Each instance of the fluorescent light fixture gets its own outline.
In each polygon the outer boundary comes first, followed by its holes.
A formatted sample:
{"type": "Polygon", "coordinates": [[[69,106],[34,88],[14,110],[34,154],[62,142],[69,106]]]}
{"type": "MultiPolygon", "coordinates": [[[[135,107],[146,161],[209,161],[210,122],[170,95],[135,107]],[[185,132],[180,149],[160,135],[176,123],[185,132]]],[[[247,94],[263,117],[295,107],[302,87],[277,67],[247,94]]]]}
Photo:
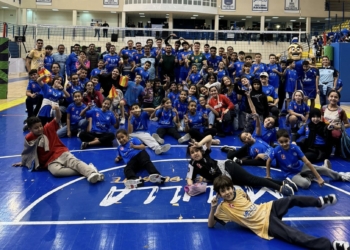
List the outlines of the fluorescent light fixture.
{"type": "Polygon", "coordinates": [[[5,6],[1,7],[4,9],[8,9],[10,7],[5,6]]]}
{"type": "Polygon", "coordinates": [[[247,20],[245,19],[240,19],[243,20],[247,20]]]}
{"type": "Polygon", "coordinates": [[[168,16],[170,14],[165,14],[168,16]]]}
{"type": "Polygon", "coordinates": [[[325,18],[325,20],[331,20],[331,18],[325,18]]]}
{"type": "Polygon", "coordinates": [[[60,11],[57,9],[52,9],[52,11],[60,11]]]}
{"type": "Polygon", "coordinates": [[[85,10],[82,12],[86,13],[90,12],[85,10]]]}
{"type": "Polygon", "coordinates": [[[271,21],[271,19],[265,19],[265,21],[271,21]]]}
{"type": "Polygon", "coordinates": [[[115,11],[111,11],[111,13],[118,13],[115,11]]]}
{"type": "Polygon", "coordinates": [[[139,15],[144,15],[144,13],[139,13],[139,15]]]}
{"type": "Polygon", "coordinates": [[[252,16],[246,16],[246,18],[252,18],[252,16]]]}
{"type": "Polygon", "coordinates": [[[299,17],[299,19],[305,19],[305,17],[299,17]]]}
{"type": "Polygon", "coordinates": [[[222,16],[218,16],[221,18],[225,17],[221,15],[222,16]]]}
{"type": "Polygon", "coordinates": [[[192,16],[197,17],[199,16],[195,14],[192,16]]]}
{"type": "Polygon", "coordinates": [[[297,20],[290,20],[291,22],[295,22],[297,20]]]}
{"type": "Polygon", "coordinates": [[[278,19],[280,17],[271,17],[274,19],[278,19]]]}
{"type": "Polygon", "coordinates": [[[139,17],[144,18],[146,16],[141,16],[139,17]]]}
{"type": "Polygon", "coordinates": [[[196,17],[191,17],[191,19],[196,19],[196,17]]]}

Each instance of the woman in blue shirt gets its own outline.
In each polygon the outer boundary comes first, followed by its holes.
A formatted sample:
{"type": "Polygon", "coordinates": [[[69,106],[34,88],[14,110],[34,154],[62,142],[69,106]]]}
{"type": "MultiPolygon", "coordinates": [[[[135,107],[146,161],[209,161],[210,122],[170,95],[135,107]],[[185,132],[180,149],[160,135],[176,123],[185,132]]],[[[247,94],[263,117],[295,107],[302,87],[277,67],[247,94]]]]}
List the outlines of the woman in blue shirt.
{"type": "Polygon", "coordinates": [[[293,93],[293,97],[291,102],[289,103],[288,107],[288,111],[289,113],[286,118],[286,124],[289,125],[293,133],[297,132],[298,128],[302,125],[306,123],[308,119],[310,109],[308,105],[304,102],[304,96],[303,91],[299,90],[298,90],[293,93]]]}
{"type": "Polygon", "coordinates": [[[79,137],[82,142],[81,149],[85,149],[90,146],[100,145],[112,147],[114,138],[115,140],[115,135],[111,131],[112,126],[115,128],[119,128],[119,118],[118,114],[113,112],[109,110],[112,102],[111,98],[105,98],[102,104],[102,108],[98,108],[90,109],[92,103],[89,103],[85,109],[81,113],[82,118],[86,114],[86,118],[88,119],[89,123],[87,131],[82,131],[79,135],[79,137]]]}

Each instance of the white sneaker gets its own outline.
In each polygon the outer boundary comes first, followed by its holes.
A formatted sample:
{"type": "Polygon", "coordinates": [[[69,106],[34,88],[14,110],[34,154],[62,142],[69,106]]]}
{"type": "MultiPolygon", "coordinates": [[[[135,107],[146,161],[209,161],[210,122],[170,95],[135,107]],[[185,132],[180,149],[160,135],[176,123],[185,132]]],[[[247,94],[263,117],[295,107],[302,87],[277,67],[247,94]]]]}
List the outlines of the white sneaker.
{"type": "Polygon", "coordinates": [[[340,176],[342,181],[345,182],[350,182],[350,175],[346,173],[342,174],[339,173],[340,176]]]}
{"type": "Polygon", "coordinates": [[[120,123],[121,125],[125,124],[125,119],[126,118],[122,117],[120,123]]]}
{"type": "Polygon", "coordinates": [[[181,125],[178,129],[178,132],[183,132],[184,130],[184,129],[181,125]]]}
{"type": "Polygon", "coordinates": [[[150,182],[155,183],[164,183],[164,182],[166,178],[162,176],[159,174],[152,174],[149,176],[150,182]]]}
{"type": "Polygon", "coordinates": [[[332,169],[332,165],[330,161],[327,159],[326,160],[325,158],[323,167],[325,167],[329,169],[332,169]]]}
{"type": "Polygon", "coordinates": [[[153,132],[152,137],[160,144],[164,144],[164,139],[161,138],[158,134],[154,133],[153,132]]]}
{"type": "Polygon", "coordinates": [[[215,145],[220,145],[221,141],[218,139],[212,139],[212,144],[215,145]]]}
{"type": "Polygon", "coordinates": [[[166,144],[162,146],[161,147],[161,153],[164,153],[170,150],[171,146],[171,144],[166,144]]]}
{"type": "Polygon", "coordinates": [[[158,121],[158,117],[153,117],[155,118],[149,119],[152,121],[158,121]]]}
{"type": "Polygon", "coordinates": [[[94,183],[98,182],[100,178],[100,174],[98,173],[91,173],[93,174],[89,174],[91,175],[87,178],[88,182],[93,183],[94,183]]]}
{"type": "Polygon", "coordinates": [[[350,245],[349,246],[349,242],[343,241],[333,241],[332,245],[334,250],[348,250],[350,245]]]}
{"type": "Polygon", "coordinates": [[[130,179],[132,180],[128,180],[124,183],[126,188],[129,189],[134,189],[138,187],[142,187],[144,184],[143,180],[141,179],[130,179]]]}
{"type": "Polygon", "coordinates": [[[190,140],[191,138],[190,134],[186,133],[188,134],[186,134],[180,138],[178,139],[178,143],[182,143],[190,140]]]}

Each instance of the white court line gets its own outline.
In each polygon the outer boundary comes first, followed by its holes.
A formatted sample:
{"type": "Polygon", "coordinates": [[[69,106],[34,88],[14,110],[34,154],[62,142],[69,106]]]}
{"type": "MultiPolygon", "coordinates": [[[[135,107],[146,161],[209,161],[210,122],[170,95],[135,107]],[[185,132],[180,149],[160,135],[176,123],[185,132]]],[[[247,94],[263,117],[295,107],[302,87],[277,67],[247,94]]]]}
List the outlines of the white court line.
{"type": "MultiPolygon", "coordinates": [[[[112,150],[116,150],[116,147],[111,148],[111,147],[107,148],[95,148],[91,149],[77,150],[70,150],[70,152],[80,152],[91,151],[95,151],[112,150]]],[[[8,156],[0,156],[0,159],[13,158],[22,156],[20,155],[10,155],[8,156]]],[[[188,147],[188,145],[171,145],[172,148],[177,148],[188,147]]],[[[224,146],[212,146],[214,145],[210,146],[214,148],[220,148],[224,146]]],[[[233,147],[239,148],[242,146],[235,146],[233,147]]]]}
{"type": "MultiPolygon", "coordinates": [[[[134,219],[136,220],[84,220],[62,221],[28,221],[0,222],[0,225],[3,226],[9,225],[10,226],[21,226],[42,225],[71,225],[94,224],[150,224],[148,223],[154,224],[177,223],[207,223],[209,219],[166,219],[144,220],[140,220],[134,219]]],[[[337,217],[286,217],[281,220],[285,221],[350,221],[350,216],[341,216],[337,217]]]]}
{"type": "MultiPolygon", "coordinates": [[[[52,190],[46,193],[40,197],[19,213],[14,220],[14,222],[18,222],[23,219],[23,218],[33,207],[46,198],[59,190],[63,189],[63,188],[81,180],[85,179],[85,177],[80,177],[76,179],[59,186],[52,190]]],[[[161,160],[155,160],[151,162],[156,162],[175,161],[186,161],[189,159],[165,159],[161,160]]],[[[117,169],[125,167],[127,165],[121,165],[123,166],[118,166],[107,169],[102,170],[99,172],[106,172],[117,169]]]]}

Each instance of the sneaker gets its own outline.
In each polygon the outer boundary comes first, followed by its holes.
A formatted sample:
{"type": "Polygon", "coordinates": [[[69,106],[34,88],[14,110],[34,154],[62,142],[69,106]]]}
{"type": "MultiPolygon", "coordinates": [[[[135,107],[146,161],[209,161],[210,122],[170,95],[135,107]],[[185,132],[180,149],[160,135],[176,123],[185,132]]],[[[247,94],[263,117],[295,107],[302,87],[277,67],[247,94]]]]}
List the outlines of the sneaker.
{"type": "Polygon", "coordinates": [[[26,122],[23,128],[23,132],[25,132],[29,130],[27,123],[26,122]]]}
{"type": "Polygon", "coordinates": [[[242,160],[241,160],[236,157],[234,157],[233,160],[233,162],[238,163],[236,164],[242,165],[242,160]]]}
{"type": "Polygon", "coordinates": [[[294,195],[294,193],[293,188],[288,185],[289,184],[284,184],[281,189],[280,193],[284,195],[285,196],[289,196],[294,195]]]}
{"type": "Polygon", "coordinates": [[[350,175],[348,173],[340,174],[339,172],[340,177],[343,182],[350,182],[350,175]]]}
{"type": "Polygon", "coordinates": [[[95,182],[99,181],[100,177],[100,174],[98,173],[94,173],[90,174],[90,176],[86,179],[91,183],[97,183],[95,182]]]}
{"type": "Polygon", "coordinates": [[[158,155],[162,153],[161,148],[161,146],[160,146],[156,149],[155,150],[155,154],[158,155]]]}
{"type": "Polygon", "coordinates": [[[125,124],[125,117],[122,117],[120,121],[120,124],[123,125],[125,124]]]}
{"type": "Polygon", "coordinates": [[[160,144],[164,144],[164,139],[161,138],[158,134],[154,133],[153,132],[152,137],[160,144]]]}
{"type": "Polygon", "coordinates": [[[350,246],[349,243],[350,242],[342,241],[333,241],[332,246],[334,250],[348,250],[350,246]]]}
{"type": "Polygon", "coordinates": [[[158,117],[155,117],[150,120],[152,121],[158,121],[158,117]]]}
{"type": "Polygon", "coordinates": [[[215,145],[220,145],[221,141],[218,139],[212,139],[212,144],[215,145]]]}
{"type": "Polygon", "coordinates": [[[323,209],[328,206],[330,205],[334,205],[337,201],[336,195],[334,194],[330,194],[325,196],[320,196],[319,199],[321,207],[318,207],[319,209],[323,209]]]}
{"type": "Polygon", "coordinates": [[[190,140],[191,138],[189,134],[188,133],[186,134],[180,138],[178,139],[178,143],[182,143],[190,140]]]}
{"type": "Polygon", "coordinates": [[[79,129],[77,135],[78,139],[81,132],[81,129],[79,129]]]}
{"type": "Polygon", "coordinates": [[[88,143],[86,142],[82,142],[81,145],[81,150],[83,150],[87,148],[88,147],[88,143]]]}
{"type": "Polygon", "coordinates": [[[283,182],[283,184],[287,184],[292,188],[294,192],[297,192],[298,191],[298,187],[297,186],[291,179],[287,177],[283,182]]]}
{"type": "Polygon", "coordinates": [[[162,146],[161,147],[161,153],[164,153],[170,150],[171,146],[170,144],[166,144],[162,146]]]}
{"type": "Polygon", "coordinates": [[[144,186],[144,181],[140,178],[138,179],[132,179],[128,180],[124,183],[126,188],[129,189],[135,189],[135,188],[144,186]]]}
{"type": "Polygon", "coordinates": [[[179,127],[178,128],[178,132],[183,132],[184,130],[185,129],[181,126],[179,127]]]}
{"type": "Polygon", "coordinates": [[[330,161],[327,159],[326,160],[325,158],[323,167],[325,167],[329,169],[332,169],[332,165],[330,161]]]}
{"type": "Polygon", "coordinates": [[[220,148],[222,152],[226,152],[227,153],[231,150],[236,151],[236,147],[232,146],[224,145],[224,146],[220,148]]]}
{"type": "Polygon", "coordinates": [[[159,174],[151,174],[149,177],[150,182],[155,183],[164,183],[164,182],[166,178],[162,176],[159,174]]]}

